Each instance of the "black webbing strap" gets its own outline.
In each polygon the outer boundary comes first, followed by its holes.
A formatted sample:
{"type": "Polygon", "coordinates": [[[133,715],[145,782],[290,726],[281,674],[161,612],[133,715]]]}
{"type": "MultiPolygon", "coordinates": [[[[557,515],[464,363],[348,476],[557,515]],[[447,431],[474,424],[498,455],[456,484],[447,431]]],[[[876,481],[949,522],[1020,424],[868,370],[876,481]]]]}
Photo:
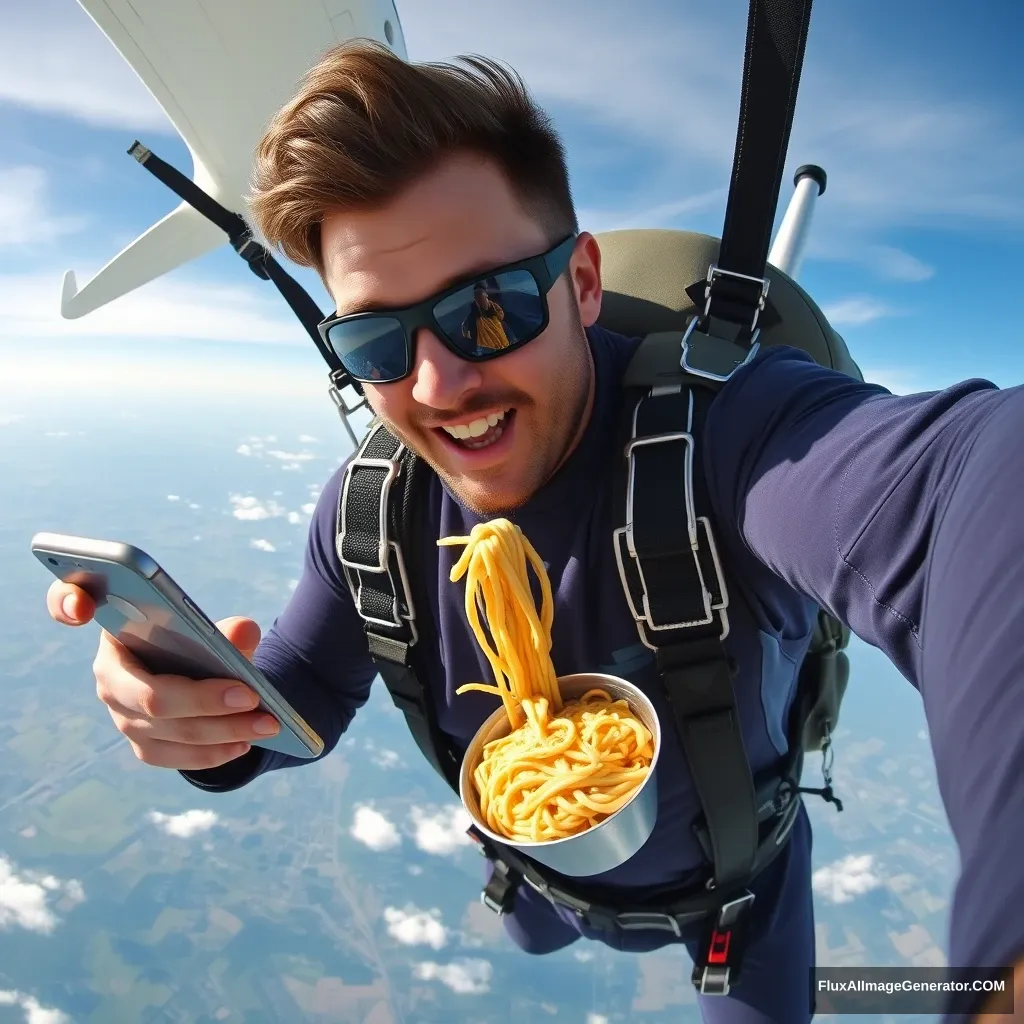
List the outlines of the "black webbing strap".
{"type": "MultiPolygon", "coordinates": [[[[417,501],[419,474],[424,471],[421,462],[379,423],[372,427],[346,471],[339,500],[336,548],[359,614],[362,618],[370,653],[394,702],[404,716],[413,738],[430,764],[457,793],[459,763],[437,726],[435,709],[422,682],[415,651],[418,639],[416,603],[413,598],[417,554],[415,541],[423,501],[417,501]]],[[[426,601],[420,601],[421,618],[426,615],[426,601]]]]}
{"type": "Polygon", "coordinates": [[[727,270],[757,278],[764,275],[793,120],[811,14],[812,0],[750,0],[737,136],[718,265],[727,270]]]}
{"type": "Polygon", "coordinates": [[[256,276],[275,285],[314,343],[331,370],[332,383],[339,388],[351,382],[339,359],[321,338],[317,326],[324,314],[309,294],[273,257],[266,248],[254,239],[247,223],[240,215],[225,208],[187,177],[136,140],[127,152],[181,199],[225,232],[231,245],[256,276]]]}
{"type": "Polygon", "coordinates": [[[623,479],[617,490],[620,526],[615,533],[616,554],[624,589],[642,641],[653,651],[701,807],[716,889],[726,890],[749,882],[758,845],[758,819],[754,785],[742,738],[732,682],[733,667],[721,642],[728,628],[728,593],[714,546],[699,446],[700,428],[712,393],[700,388],[664,385],[653,389],[627,392],[623,479]]]}
{"type": "Polygon", "coordinates": [[[719,256],[706,281],[698,282],[687,291],[697,301],[698,290],[703,292],[704,306],[699,318],[700,332],[735,341],[744,350],[754,345],[758,320],[765,310],[767,291],[765,269],[788,149],[811,14],[811,0],[750,0],[736,145],[719,256]],[[721,323],[731,325],[731,330],[722,330],[721,323]]]}

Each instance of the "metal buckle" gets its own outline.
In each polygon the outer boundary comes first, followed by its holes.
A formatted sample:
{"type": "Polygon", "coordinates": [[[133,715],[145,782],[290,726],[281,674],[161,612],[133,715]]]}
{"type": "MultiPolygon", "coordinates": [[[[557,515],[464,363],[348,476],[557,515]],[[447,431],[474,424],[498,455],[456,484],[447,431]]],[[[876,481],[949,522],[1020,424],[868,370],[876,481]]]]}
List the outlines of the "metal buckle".
{"type": "Polygon", "coordinates": [[[730,991],[730,966],[723,967],[715,965],[705,965],[701,970],[696,987],[701,994],[712,996],[727,996],[730,991]]]}
{"type": "MultiPolygon", "coordinates": [[[[613,538],[617,569],[630,611],[638,627],[642,642],[650,649],[656,649],[647,636],[645,626],[655,632],[707,625],[713,623],[717,611],[722,625],[721,640],[729,633],[728,606],[728,591],[709,520],[705,517],[696,517],[693,501],[693,436],[685,430],[636,438],[638,402],[633,417],[633,436],[626,446],[625,454],[629,461],[626,506],[626,525],[615,530],[613,538]],[[642,564],[636,550],[633,532],[635,469],[634,451],[637,447],[669,442],[683,442],[685,449],[683,464],[687,530],[704,606],[704,617],[696,620],[657,624],[652,617],[642,564]],[[698,524],[702,525],[714,567],[720,600],[714,601],[705,579],[699,556],[698,524]],[[636,607],[628,581],[622,551],[623,540],[635,565],[642,591],[642,611],[636,607]]],[[[690,399],[690,417],[692,422],[692,393],[690,399]]]]}
{"type": "Polygon", "coordinates": [[[616,919],[620,927],[626,930],[642,930],[651,928],[671,931],[677,938],[681,938],[682,933],[680,924],[676,917],[667,913],[640,911],[629,911],[616,914],[616,919]]]}
{"type": "Polygon", "coordinates": [[[381,489],[378,513],[378,557],[377,564],[368,564],[355,562],[344,557],[344,541],[348,531],[347,518],[337,544],[339,560],[344,567],[359,571],[383,573],[388,571],[388,546],[387,513],[390,488],[400,472],[399,458],[404,450],[404,445],[400,445],[393,459],[367,458],[357,456],[350,463],[351,469],[346,473],[342,498],[342,508],[347,510],[348,495],[353,471],[358,468],[382,469],[387,472],[381,489]]]}
{"type": "MultiPolygon", "coordinates": [[[[752,361],[759,350],[759,343],[756,339],[759,334],[759,328],[753,332],[750,348],[746,352],[743,358],[732,366],[727,373],[718,373],[712,370],[698,366],[690,361],[690,351],[693,344],[691,337],[694,333],[701,334],[709,340],[714,337],[706,332],[698,330],[699,317],[694,316],[691,320],[682,339],[680,367],[683,371],[691,375],[718,382],[727,381],[738,369],[752,361]]],[[[714,338],[719,344],[739,347],[736,343],[725,339],[714,338]]]]}
{"type": "MultiPolygon", "coordinates": [[[[403,555],[398,543],[389,539],[387,518],[391,486],[400,474],[400,459],[405,449],[405,445],[400,443],[393,457],[388,459],[358,456],[351,460],[350,469],[346,472],[341,500],[344,522],[336,543],[337,554],[360,616],[366,623],[398,629],[403,628],[403,618],[408,624],[411,645],[419,641],[415,623],[415,610],[403,555]],[[378,514],[378,548],[376,564],[359,563],[344,557],[344,541],[348,531],[347,515],[349,490],[355,468],[383,469],[386,475],[380,490],[378,514]],[[393,613],[390,619],[378,618],[364,613],[362,603],[363,581],[362,572],[378,574],[386,573],[393,596],[393,613]],[[398,569],[398,581],[392,569],[392,554],[398,569]],[[403,603],[407,611],[406,615],[401,612],[403,603]]],[[[360,451],[365,451],[366,446],[382,425],[368,435],[360,451]]]]}
{"type": "Polygon", "coordinates": [[[727,381],[736,370],[750,362],[759,350],[758,340],[760,329],[757,325],[760,315],[764,310],[770,282],[765,278],[760,278],[723,269],[713,264],[709,268],[705,290],[705,305],[702,314],[693,316],[682,338],[680,368],[692,375],[719,382],[727,381]],[[749,340],[745,342],[712,331],[711,302],[711,292],[715,279],[728,277],[760,285],[760,292],[750,325],[739,330],[749,332],[749,340]],[[695,332],[709,339],[713,338],[721,345],[730,345],[739,349],[743,356],[726,374],[692,363],[691,351],[695,332]],[[699,328],[700,323],[705,325],[704,329],[699,328]]]}
{"type": "Polygon", "coordinates": [[[711,304],[711,292],[714,281],[718,278],[727,277],[760,285],[760,293],[751,324],[749,329],[753,338],[757,331],[757,323],[760,313],[764,310],[770,282],[765,278],[760,278],[721,268],[715,264],[710,264],[708,272],[705,293],[705,307],[701,318],[705,320],[709,317],[711,304]]]}
{"type": "Polygon", "coordinates": [[[481,903],[500,917],[504,916],[505,912],[498,903],[487,894],[486,890],[482,890],[480,896],[481,903]]]}
{"type": "Polygon", "coordinates": [[[704,995],[715,996],[725,996],[729,994],[732,972],[732,967],[728,962],[732,937],[732,929],[741,916],[755,900],[754,894],[748,891],[737,898],[726,903],[719,909],[712,932],[705,963],[694,971],[693,980],[699,992],[704,995]]]}
{"type": "Polygon", "coordinates": [[[336,385],[332,384],[328,389],[328,393],[332,401],[343,416],[350,415],[362,408],[368,407],[365,396],[359,399],[355,405],[350,406],[346,403],[344,395],[336,385]]]}
{"type": "Polygon", "coordinates": [[[415,610],[412,599],[407,572],[401,550],[397,542],[389,541],[389,551],[394,554],[399,573],[398,587],[394,575],[391,569],[389,560],[386,570],[394,597],[394,605],[395,613],[391,619],[379,619],[363,612],[362,603],[363,579],[356,573],[357,583],[353,581],[347,566],[344,571],[350,587],[354,591],[357,610],[364,622],[399,629],[403,628],[403,620],[408,623],[410,634],[409,644],[413,645],[419,640],[415,624],[415,610]],[[401,612],[402,602],[407,607],[407,615],[401,612]]]}

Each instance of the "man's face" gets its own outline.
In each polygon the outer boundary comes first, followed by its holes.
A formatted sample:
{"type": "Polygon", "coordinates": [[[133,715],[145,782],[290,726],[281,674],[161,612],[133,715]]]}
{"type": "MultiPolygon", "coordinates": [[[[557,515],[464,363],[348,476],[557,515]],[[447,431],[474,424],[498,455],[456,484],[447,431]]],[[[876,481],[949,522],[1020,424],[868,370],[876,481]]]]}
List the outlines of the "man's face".
{"type": "MultiPolygon", "coordinates": [[[[465,505],[483,517],[499,514],[523,504],[550,478],[575,447],[589,418],[593,397],[593,365],[583,329],[596,321],[601,303],[600,254],[593,236],[581,233],[567,271],[546,295],[551,319],[544,332],[518,350],[478,364],[459,358],[428,330],[418,331],[413,372],[401,382],[363,385],[370,407],[403,442],[425,459],[465,505]],[[448,429],[484,420],[492,427],[486,434],[457,439],[448,429]]],[[[456,280],[546,251],[552,244],[536,221],[522,210],[497,167],[473,156],[456,156],[422,178],[385,207],[371,211],[334,213],[321,225],[325,278],[340,313],[406,306],[429,297],[456,280]]]]}

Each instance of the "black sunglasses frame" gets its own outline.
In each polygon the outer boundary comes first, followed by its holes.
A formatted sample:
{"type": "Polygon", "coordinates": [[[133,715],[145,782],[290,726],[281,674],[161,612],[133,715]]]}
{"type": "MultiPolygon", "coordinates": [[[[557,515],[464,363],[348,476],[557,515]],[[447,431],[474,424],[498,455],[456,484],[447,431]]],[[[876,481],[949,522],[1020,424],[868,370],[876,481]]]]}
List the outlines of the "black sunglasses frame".
{"type": "Polygon", "coordinates": [[[536,338],[547,328],[550,318],[547,296],[556,281],[568,266],[578,236],[573,233],[547,252],[471,275],[412,306],[396,309],[383,309],[343,315],[333,314],[316,325],[325,347],[340,359],[329,338],[329,331],[339,324],[381,317],[397,320],[403,329],[405,344],[406,370],[401,376],[379,379],[355,376],[346,368],[346,372],[353,381],[374,384],[397,383],[410,375],[415,364],[416,331],[423,328],[429,329],[444,345],[458,357],[471,362],[484,362],[515,351],[536,338]],[[434,315],[434,310],[447,298],[481,280],[517,270],[527,271],[537,283],[543,318],[538,328],[527,337],[504,348],[470,355],[451,340],[434,315]]]}

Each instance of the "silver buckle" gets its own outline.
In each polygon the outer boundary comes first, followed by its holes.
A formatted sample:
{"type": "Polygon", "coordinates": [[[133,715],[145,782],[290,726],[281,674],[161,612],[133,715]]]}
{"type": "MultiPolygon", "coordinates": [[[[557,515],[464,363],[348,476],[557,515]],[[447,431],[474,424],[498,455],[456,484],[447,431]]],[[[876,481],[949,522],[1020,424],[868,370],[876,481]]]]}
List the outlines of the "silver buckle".
{"type": "Polygon", "coordinates": [[[711,264],[708,271],[705,293],[705,306],[702,318],[707,319],[710,313],[712,285],[717,278],[727,277],[761,285],[759,298],[749,330],[753,337],[758,331],[757,322],[761,313],[764,309],[770,282],[765,278],[760,278],[721,268],[715,264],[711,264]]]}
{"type": "Polygon", "coordinates": [[[709,268],[705,293],[705,306],[702,314],[693,316],[684,333],[680,363],[681,369],[692,375],[719,382],[727,381],[736,370],[750,362],[759,350],[759,333],[758,320],[765,307],[769,284],[769,280],[726,270],[712,264],[709,268]],[[712,285],[715,278],[730,277],[761,285],[758,302],[749,328],[750,337],[749,346],[746,350],[734,340],[724,335],[720,336],[712,331],[710,314],[712,285]],[[694,343],[693,334],[698,334],[709,340],[714,338],[717,346],[728,345],[735,347],[743,357],[736,362],[728,372],[723,374],[691,362],[691,353],[694,343]],[[698,329],[699,323],[706,323],[709,329],[703,331],[698,329]]]}
{"type": "Polygon", "coordinates": [[[696,987],[702,995],[715,996],[727,996],[730,991],[730,966],[705,965],[702,970],[699,982],[696,987]]]}
{"type": "Polygon", "coordinates": [[[485,890],[482,890],[480,894],[480,900],[483,905],[500,917],[504,916],[505,912],[498,903],[489,897],[485,890]]]}
{"type": "Polygon", "coordinates": [[[681,927],[677,919],[670,914],[657,912],[629,911],[620,913],[615,917],[620,927],[627,930],[643,930],[651,928],[671,931],[677,938],[681,938],[682,934],[681,927]]]}
{"type": "MultiPolygon", "coordinates": [[[[403,619],[408,623],[412,645],[418,642],[418,634],[415,624],[415,610],[403,555],[398,543],[389,539],[387,517],[390,489],[400,472],[400,459],[405,449],[404,443],[399,445],[392,459],[372,458],[359,455],[351,460],[349,471],[345,475],[341,504],[344,518],[353,470],[358,467],[385,470],[385,479],[381,488],[378,512],[378,531],[379,543],[376,564],[359,563],[344,557],[344,541],[348,531],[346,518],[336,543],[337,554],[359,614],[368,623],[398,629],[403,627],[403,619]],[[364,613],[362,603],[363,582],[360,575],[364,572],[377,574],[386,573],[394,596],[394,613],[390,619],[377,618],[364,613]],[[391,555],[398,567],[398,581],[391,567],[391,555]],[[402,614],[401,607],[404,602],[408,614],[402,614]]],[[[381,425],[371,431],[363,443],[362,452],[379,429],[384,429],[381,425]]]]}
{"type": "Polygon", "coordinates": [[[339,388],[332,384],[328,390],[329,396],[336,408],[342,421],[343,426],[352,441],[353,447],[358,449],[359,442],[348,418],[359,409],[367,407],[366,398],[362,398],[353,405],[349,406],[346,402],[343,394],[339,388]]]}
{"type": "MultiPolygon", "coordinates": [[[[400,470],[398,460],[405,446],[400,446],[393,460],[357,457],[352,459],[350,465],[352,469],[359,468],[383,469],[387,472],[382,488],[378,516],[378,556],[376,564],[368,564],[352,561],[344,557],[344,540],[347,534],[347,519],[338,541],[338,555],[342,565],[346,568],[365,572],[382,573],[388,571],[387,509],[390,489],[400,470]]],[[[352,472],[348,471],[345,476],[344,487],[342,498],[342,508],[346,510],[352,472]]]]}
{"type": "MultiPolygon", "coordinates": [[[[701,994],[712,996],[726,996],[730,993],[731,969],[730,965],[705,964],[701,970],[699,978],[696,982],[696,987],[701,994]]],[[[715,928],[723,930],[730,929],[739,917],[755,900],[754,894],[748,891],[739,897],[722,905],[718,912],[715,928]]]]}
{"type": "Polygon", "coordinates": [[[350,588],[353,593],[359,615],[365,622],[393,628],[402,628],[404,619],[408,624],[410,632],[410,645],[418,642],[418,632],[415,625],[415,609],[412,601],[408,577],[400,546],[394,541],[389,541],[389,551],[394,554],[398,569],[399,578],[397,587],[394,573],[390,569],[390,561],[385,569],[394,595],[394,604],[395,614],[389,619],[380,619],[367,614],[363,611],[362,600],[363,582],[357,571],[354,579],[348,567],[343,568],[350,588]],[[402,614],[401,607],[403,601],[409,614],[402,614]]]}
{"type": "Polygon", "coordinates": [[[728,609],[728,592],[710,524],[706,517],[696,517],[693,501],[693,436],[687,432],[673,432],[637,438],[635,434],[636,411],[634,417],[634,436],[626,446],[626,456],[629,460],[626,508],[626,525],[615,530],[613,538],[616,561],[621,583],[631,613],[638,627],[642,642],[651,650],[657,649],[649,640],[646,629],[656,632],[711,624],[718,613],[722,626],[721,639],[725,639],[729,632],[728,609]],[[696,620],[656,624],[651,613],[646,583],[641,563],[636,551],[633,530],[635,469],[634,450],[640,446],[678,441],[684,442],[685,450],[683,469],[688,536],[702,594],[705,617],[696,620]],[[698,524],[702,525],[712,559],[721,600],[715,603],[705,580],[699,557],[700,544],[698,534],[698,524]],[[629,585],[622,553],[623,540],[635,565],[642,591],[642,610],[636,607],[629,585]]]}

